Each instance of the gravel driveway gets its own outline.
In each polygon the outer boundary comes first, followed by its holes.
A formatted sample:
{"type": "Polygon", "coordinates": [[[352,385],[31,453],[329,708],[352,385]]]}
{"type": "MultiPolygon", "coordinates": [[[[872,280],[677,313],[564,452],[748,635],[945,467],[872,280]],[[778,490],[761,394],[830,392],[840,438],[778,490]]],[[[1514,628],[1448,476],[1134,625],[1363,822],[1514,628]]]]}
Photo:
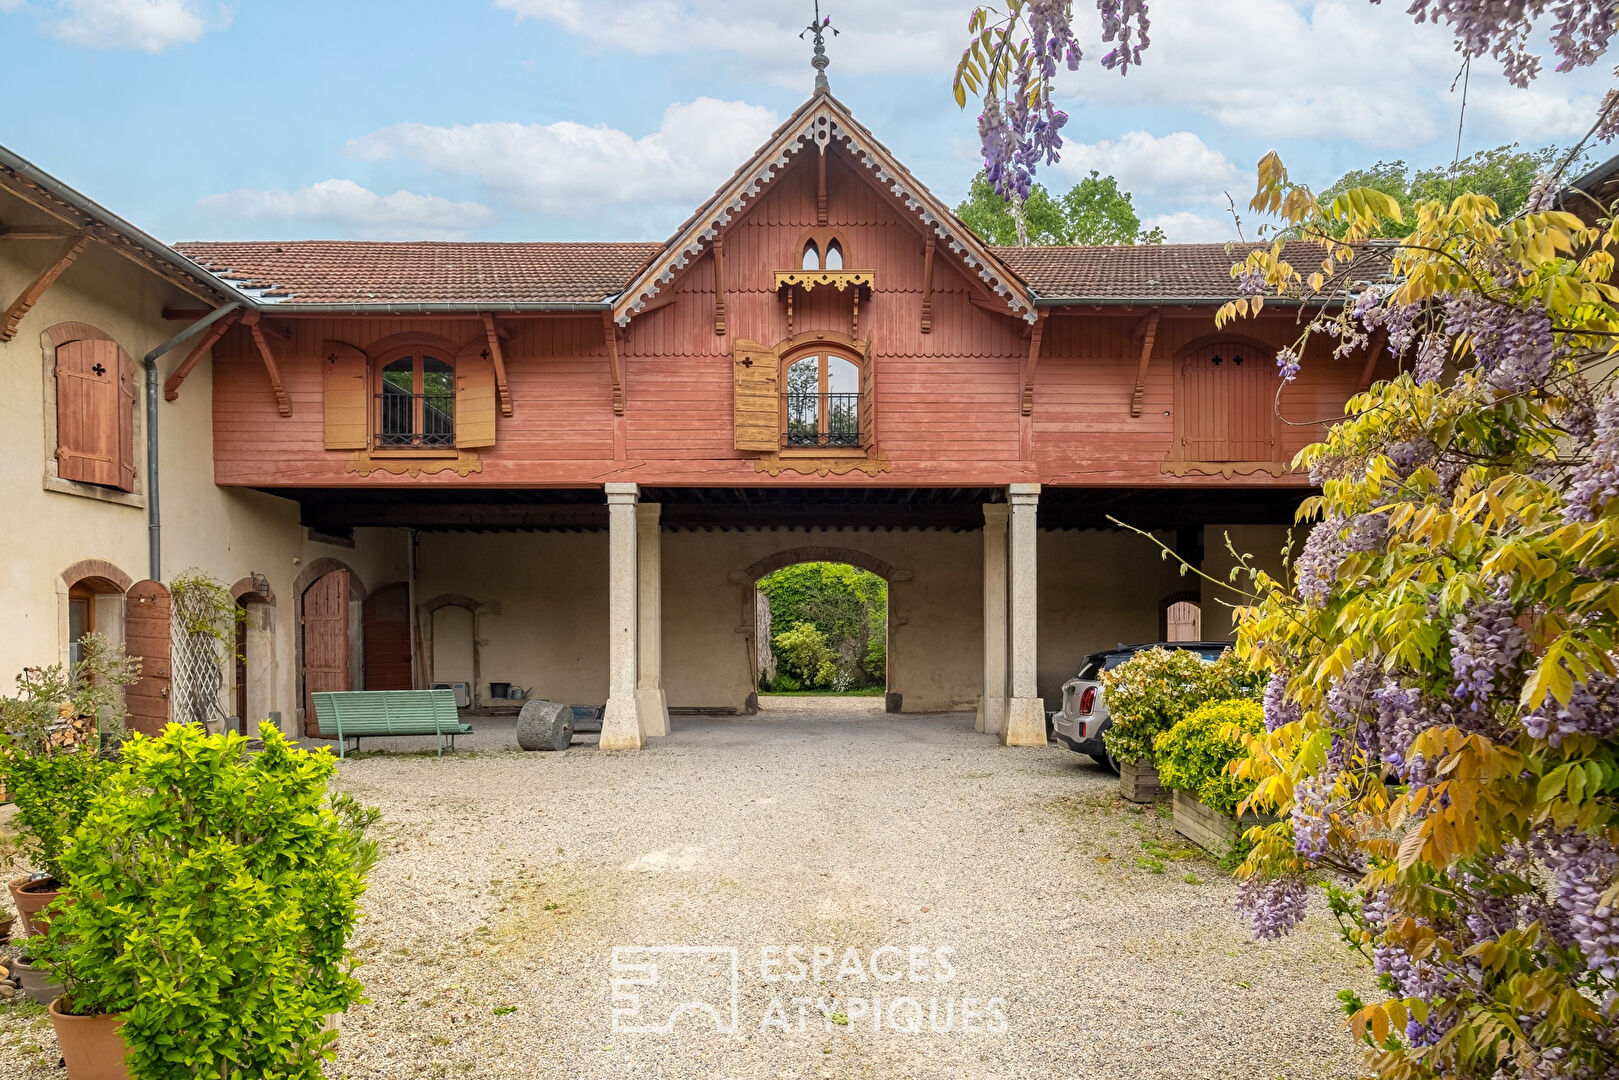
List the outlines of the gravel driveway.
{"type": "MultiPolygon", "coordinates": [[[[1334,995],[1344,985],[1364,989],[1368,978],[1338,944],[1320,899],[1304,930],[1280,944],[1252,942],[1232,912],[1234,888],[1207,859],[1180,844],[1164,814],[1120,803],[1115,778],[1066,749],[1006,749],[973,732],[971,715],[885,718],[877,701],[827,703],[772,701],[757,719],[674,718],[676,733],[638,754],[607,755],[581,745],[561,754],[480,751],[444,758],[384,755],[345,762],[340,783],[384,811],[384,859],[373,876],[357,941],[370,1001],[345,1018],[335,1074],[359,1080],[419,1077],[667,1078],[977,1078],[1232,1077],[1257,1080],[1355,1076],[1355,1058],[1334,995]],[[714,1012],[684,1012],[669,1033],[621,1030],[661,1025],[684,1002],[706,1002],[714,1012]],[[658,966],[655,985],[630,984],[642,964],[658,966]],[[795,956],[821,972],[793,982],[795,956]],[[648,946],[708,947],[648,953],[648,946]]],[[[59,1078],[50,1049],[0,1055],[0,1075],[59,1078]]],[[[11,1048],[53,1040],[0,1005],[0,1039],[11,1048]]]]}

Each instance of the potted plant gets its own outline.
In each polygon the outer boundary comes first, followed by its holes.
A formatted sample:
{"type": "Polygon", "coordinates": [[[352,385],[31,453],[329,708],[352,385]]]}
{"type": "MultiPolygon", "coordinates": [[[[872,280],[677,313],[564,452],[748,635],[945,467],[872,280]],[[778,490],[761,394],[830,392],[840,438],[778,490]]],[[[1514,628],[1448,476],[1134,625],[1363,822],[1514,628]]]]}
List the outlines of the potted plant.
{"type": "Polygon", "coordinates": [[[1112,722],[1103,734],[1104,744],[1120,765],[1121,795],[1130,802],[1151,803],[1169,797],[1160,782],[1154,741],[1191,711],[1209,700],[1259,696],[1260,681],[1233,652],[1228,651],[1214,662],[1204,661],[1196,651],[1181,649],[1152,648],[1141,651],[1124,663],[1102,674],[1101,681],[1112,722]]]}
{"type": "Polygon", "coordinates": [[[1241,698],[1204,703],[1154,740],[1161,782],[1173,791],[1173,820],[1176,831],[1217,856],[1225,859],[1238,844],[1246,829],[1269,820],[1249,811],[1239,818],[1238,811],[1255,788],[1255,782],[1235,776],[1232,765],[1246,756],[1245,739],[1265,731],[1263,709],[1259,704],[1241,698]]]}
{"type": "Polygon", "coordinates": [[[13,821],[22,855],[35,872],[9,881],[9,889],[29,934],[42,932],[45,911],[56,900],[62,875],[59,859],[69,837],[83,818],[108,765],[102,757],[103,746],[116,744],[124,731],[119,689],[139,677],[139,662],[94,633],[81,638],[81,659],[70,665],[28,669],[18,677],[16,694],[0,699],[0,778],[17,808],[13,821]]]}
{"type": "Polygon", "coordinates": [[[326,789],[337,759],[293,748],[269,723],[260,727],[264,751],[249,755],[245,737],[231,733],[210,735],[194,725],[172,725],[159,737],[132,736],[61,861],[70,900],[50,922],[47,964],[68,988],[51,1010],[65,1053],[79,1021],[97,1018],[126,1044],[129,1075],[141,1080],[186,1076],[318,1078],[335,1036],[326,1022],[362,998],[348,941],[376,846],[364,836],[378,813],[326,789]]]}

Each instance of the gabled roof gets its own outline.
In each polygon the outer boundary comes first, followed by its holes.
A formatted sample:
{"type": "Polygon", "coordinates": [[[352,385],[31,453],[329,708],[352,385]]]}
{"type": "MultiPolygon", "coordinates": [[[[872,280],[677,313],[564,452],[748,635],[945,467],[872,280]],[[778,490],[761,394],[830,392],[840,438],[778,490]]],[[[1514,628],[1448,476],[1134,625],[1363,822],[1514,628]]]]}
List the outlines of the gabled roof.
{"type": "MultiPolygon", "coordinates": [[[[1238,285],[1230,270],[1251,252],[1268,244],[1235,243],[1149,244],[1122,246],[1030,246],[993,248],[996,255],[1034,290],[1043,305],[1058,303],[1223,303],[1239,297],[1238,285]]],[[[1296,241],[1286,244],[1283,256],[1296,267],[1310,268],[1322,258],[1326,250],[1319,244],[1296,241]]],[[[1354,273],[1353,263],[1345,272],[1354,273]]]]}
{"type": "Polygon", "coordinates": [[[918,218],[923,228],[937,234],[946,249],[964,262],[968,270],[1005,301],[1010,312],[1035,322],[1034,297],[1010,269],[916,178],[829,92],[818,91],[769,137],[765,144],[691,217],[679,227],[656,258],[637,274],[614,304],[614,316],[623,326],[684,268],[700,256],[708,244],[791,162],[793,155],[812,145],[822,154],[833,141],[843,142],[854,160],[872,172],[876,181],[918,218]]]}
{"type": "Polygon", "coordinates": [[[308,305],[478,305],[499,306],[599,305],[603,307],[664,246],[657,243],[296,241],[292,242],[191,242],[177,245],[178,249],[268,308],[308,305]]]}
{"type": "Polygon", "coordinates": [[[0,186],[60,221],[69,230],[85,232],[195,296],[218,302],[233,296],[233,290],[202,267],[17,154],[0,145],[0,186]]]}

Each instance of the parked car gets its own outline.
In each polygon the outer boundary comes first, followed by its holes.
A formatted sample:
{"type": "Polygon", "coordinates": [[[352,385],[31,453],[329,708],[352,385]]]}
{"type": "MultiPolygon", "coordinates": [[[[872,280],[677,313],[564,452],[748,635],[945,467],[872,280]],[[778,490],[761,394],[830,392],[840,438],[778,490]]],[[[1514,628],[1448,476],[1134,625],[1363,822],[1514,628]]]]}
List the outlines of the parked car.
{"type": "Polygon", "coordinates": [[[1232,644],[1225,641],[1200,641],[1196,642],[1163,642],[1123,645],[1115,649],[1089,654],[1077,674],[1064,684],[1062,709],[1050,715],[1051,732],[1064,745],[1077,752],[1089,755],[1117,773],[1118,765],[1104,745],[1102,735],[1112,721],[1103,697],[1100,677],[1103,672],[1119,666],[1140,651],[1155,648],[1194,650],[1208,663],[1218,659],[1232,644]]]}

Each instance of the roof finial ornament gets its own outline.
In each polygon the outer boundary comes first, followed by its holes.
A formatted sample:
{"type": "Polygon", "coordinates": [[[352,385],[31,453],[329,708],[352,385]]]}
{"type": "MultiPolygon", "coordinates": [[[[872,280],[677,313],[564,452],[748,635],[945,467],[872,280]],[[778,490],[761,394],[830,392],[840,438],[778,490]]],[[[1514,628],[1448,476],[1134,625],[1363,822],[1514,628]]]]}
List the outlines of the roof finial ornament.
{"type": "Polygon", "coordinates": [[[825,32],[830,29],[831,33],[836,36],[840,32],[832,26],[830,16],[823,18],[819,12],[819,0],[815,0],[815,19],[798,36],[802,39],[807,35],[813,35],[814,53],[811,63],[816,70],[815,89],[816,93],[829,93],[829,83],[825,72],[830,62],[825,50],[824,43],[825,32]]]}

